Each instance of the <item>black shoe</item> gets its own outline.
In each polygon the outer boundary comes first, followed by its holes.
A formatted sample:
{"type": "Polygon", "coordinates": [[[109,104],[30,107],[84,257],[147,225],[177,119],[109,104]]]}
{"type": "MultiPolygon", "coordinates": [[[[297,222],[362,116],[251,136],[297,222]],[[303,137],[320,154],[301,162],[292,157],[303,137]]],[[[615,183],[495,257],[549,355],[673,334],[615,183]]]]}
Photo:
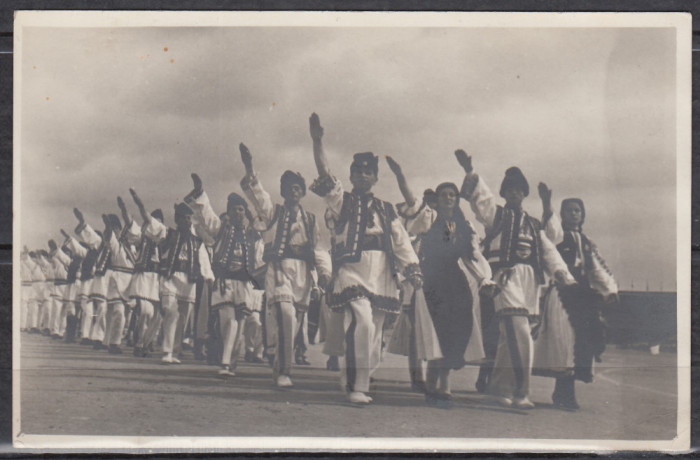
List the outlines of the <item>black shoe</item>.
{"type": "Polygon", "coordinates": [[[133,356],[138,357],[143,357],[144,355],[143,348],[139,347],[134,347],[133,352],[133,356]]]}
{"type": "Polygon", "coordinates": [[[37,328],[31,328],[29,331],[30,333],[35,334],[41,334],[41,331],[37,328]]]}
{"type": "Polygon", "coordinates": [[[46,328],[42,330],[41,333],[44,336],[51,336],[50,329],[46,328]]]}
{"type": "Polygon", "coordinates": [[[117,345],[113,344],[109,346],[108,351],[111,354],[122,354],[123,352],[121,348],[117,345]]]}
{"type": "Polygon", "coordinates": [[[252,362],[252,355],[253,355],[251,351],[247,350],[246,350],[245,354],[244,359],[246,362],[252,362]]]}
{"type": "Polygon", "coordinates": [[[55,334],[51,334],[50,337],[54,340],[62,340],[60,339],[64,338],[59,335],[54,333],[55,334]]]}
{"type": "Polygon", "coordinates": [[[93,345],[93,349],[96,350],[104,350],[109,348],[101,342],[97,342],[93,345]]]}
{"type": "Polygon", "coordinates": [[[83,338],[80,342],[80,345],[92,345],[92,341],[91,340],[87,338],[83,338]]]}
{"type": "Polygon", "coordinates": [[[265,361],[261,358],[253,355],[250,362],[252,363],[259,364],[263,364],[265,361]]]}
{"type": "Polygon", "coordinates": [[[298,365],[309,365],[311,364],[302,353],[295,355],[295,363],[298,365]]]}

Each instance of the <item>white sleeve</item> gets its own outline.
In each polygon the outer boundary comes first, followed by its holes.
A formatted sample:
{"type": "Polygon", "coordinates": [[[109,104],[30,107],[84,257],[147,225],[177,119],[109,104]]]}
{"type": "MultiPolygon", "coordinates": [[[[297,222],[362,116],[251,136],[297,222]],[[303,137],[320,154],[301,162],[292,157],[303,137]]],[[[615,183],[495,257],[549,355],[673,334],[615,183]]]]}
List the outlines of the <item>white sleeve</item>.
{"type": "Polygon", "coordinates": [[[332,263],[329,251],[323,249],[319,242],[319,233],[318,223],[316,222],[313,229],[315,245],[313,249],[315,266],[319,276],[322,275],[331,276],[332,272],[332,263]]]}
{"type": "Polygon", "coordinates": [[[604,297],[618,292],[618,286],[614,278],[606,266],[605,263],[595,247],[594,247],[592,252],[593,266],[589,273],[589,278],[590,286],[604,297]]]}
{"type": "Polygon", "coordinates": [[[210,203],[210,201],[206,192],[202,192],[200,196],[194,199],[189,199],[186,204],[193,210],[194,214],[193,222],[196,231],[199,236],[208,241],[215,238],[218,234],[221,227],[221,220],[214,210],[210,203]]]}
{"type": "Polygon", "coordinates": [[[142,233],[141,227],[131,218],[125,228],[124,234],[127,242],[135,245],[139,243],[141,239],[142,233]]]}
{"type": "Polygon", "coordinates": [[[484,225],[488,229],[492,227],[494,223],[497,207],[494,195],[480,176],[474,175],[476,182],[475,186],[469,197],[465,197],[469,202],[472,209],[478,221],[484,225]]]}
{"type": "Polygon", "coordinates": [[[152,216],[148,216],[148,220],[146,225],[143,231],[146,237],[152,241],[158,243],[165,239],[167,235],[167,227],[152,216]]]}
{"type": "Polygon", "coordinates": [[[566,281],[569,283],[573,283],[576,281],[570,273],[566,264],[555,246],[547,237],[545,231],[540,230],[540,238],[542,245],[542,256],[545,266],[544,268],[548,275],[552,276],[559,271],[563,271],[566,275],[566,281]]]}
{"type": "Polygon", "coordinates": [[[65,267],[67,268],[70,264],[71,262],[71,258],[63,251],[61,247],[58,247],[53,255],[53,259],[56,260],[65,267]]]}
{"type": "Polygon", "coordinates": [[[428,206],[425,206],[412,217],[407,218],[405,225],[409,234],[414,235],[420,235],[428,232],[436,218],[437,212],[428,206]]]}
{"type": "Polygon", "coordinates": [[[392,247],[394,255],[399,264],[399,269],[404,269],[408,266],[413,264],[418,265],[419,261],[411,243],[408,233],[398,218],[391,221],[391,229],[392,247]]]}
{"type": "Polygon", "coordinates": [[[258,215],[257,217],[263,221],[265,225],[268,227],[274,216],[274,209],[275,209],[269,194],[263,187],[257,177],[256,172],[251,175],[246,177],[242,185],[244,193],[249,200],[253,203],[258,215]]]}
{"type": "Polygon", "coordinates": [[[545,225],[545,232],[549,240],[555,245],[556,245],[562,242],[564,238],[564,233],[559,216],[555,214],[552,214],[547,221],[545,225]]]}
{"type": "Polygon", "coordinates": [[[74,238],[70,237],[68,240],[67,245],[70,250],[74,254],[79,258],[84,259],[87,255],[88,250],[83,246],[74,238]]]}
{"type": "Polygon", "coordinates": [[[91,249],[97,250],[102,243],[102,239],[94,230],[89,224],[85,224],[83,228],[79,231],[78,235],[82,242],[86,243],[91,249]]]}
{"type": "Polygon", "coordinates": [[[333,177],[333,188],[324,196],[324,200],[329,211],[331,216],[335,219],[339,218],[342,209],[344,190],[341,182],[333,177]]]}
{"type": "Polygon", "coordinates": [[[209,255],[203,242],[200,246],[198,253],[200,270],[201,274],[205,281],[213,281],[215,277],[212,270],[209,255]]]}
{"type": "Polygon", "coordinates": [[[467,257],[463,257],[461,260],[469,272],[474,278],[477,281],[479,288],[484,285],[491,284],[495,284],[492,280],[492,273],[490,265],[479,249],[479,236],[475,233],[472,234],[472,242],[473,254],[476,260],[471,259],[467,257]]]}

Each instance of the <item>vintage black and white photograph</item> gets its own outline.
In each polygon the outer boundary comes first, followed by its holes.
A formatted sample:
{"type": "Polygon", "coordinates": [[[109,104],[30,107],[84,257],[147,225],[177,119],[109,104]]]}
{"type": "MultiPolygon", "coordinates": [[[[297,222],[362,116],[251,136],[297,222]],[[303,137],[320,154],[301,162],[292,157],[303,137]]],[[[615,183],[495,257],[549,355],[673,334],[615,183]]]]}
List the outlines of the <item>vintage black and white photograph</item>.
{"type": "Polygon", "coordinates": [[[13,403],[14,446],[31,449],[192,449],[322,451],[684,450],[690,447],[690,15],[670,14],[51,12],[26,12],[15,17],[13,403]]]}

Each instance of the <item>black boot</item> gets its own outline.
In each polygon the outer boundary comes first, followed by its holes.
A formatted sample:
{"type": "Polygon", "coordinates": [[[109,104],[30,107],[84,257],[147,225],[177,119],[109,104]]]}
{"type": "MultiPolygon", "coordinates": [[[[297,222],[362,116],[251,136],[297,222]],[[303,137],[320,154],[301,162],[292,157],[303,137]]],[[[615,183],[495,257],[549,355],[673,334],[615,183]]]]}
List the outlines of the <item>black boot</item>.
{"type": "Polygon", "coordinates": [[[76,316],[71,315],[66,318],[66,322],[65,341],[68,343],[75,343],[75,337],[77,330],[77,323],[78,321],[76,316]]]}
{"type": "Polygon", "coordinates": [[[575,411],[579,409],[575,396],[575,380],[573,376],[559,378],[557,377],[554,392],[552,396],[554,406],[560,409],[568,411],[575,411]]]}

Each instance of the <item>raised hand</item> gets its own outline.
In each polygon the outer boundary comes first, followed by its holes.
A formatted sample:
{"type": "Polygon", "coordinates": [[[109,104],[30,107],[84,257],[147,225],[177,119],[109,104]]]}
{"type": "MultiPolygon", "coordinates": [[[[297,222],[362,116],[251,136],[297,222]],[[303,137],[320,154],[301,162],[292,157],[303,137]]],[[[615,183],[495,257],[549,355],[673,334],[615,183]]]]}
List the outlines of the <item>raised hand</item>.
{"type": "Polygon", "coordinates": [[[191,173],[191,177],[193,181],[193,189],[195,193],[200,194],[203,189],[203,184],[201,178],[195,173],[191,173]]]}
{"type": "Polygon", "coordinates": [[[51,238],[48,242],[48,245],[51,252],[55,251],[57,250],[57,246],[56,242],[52,239],[51,238]]]}
{"type": "Polygon", "coordinates": [[[81,225],[84,223],[84,217],[82,213],[78,208],[74,208],[73,211],[74,214],[81,225]]]}
{"type": "Polygon", "coordinates": [[[60,229],[60,231],[63,236],[67,241],[68,239],[69,241],[70,237],[64,230],[65,229],[60,229]]]}
{"type": "Polygon", "coordinates": [[[253,171],[253,164],[252,155],[246,145],[240,142],[239,147],[240,153],[242,162],[243,162],[247,174],[251,174],[253,171]]]}
{"type": "Polygon", "coordinates": [[[130,188],[129,191],[132,197],[132,198],[139,209],[143,208],[144,206],[142,201],[136,192],[133,188],[130,188]]]}
{"type": "Polygon", "coordinates": [[[312,113],[309,120],[310,128],[310,133],[313,140],[321,140],[324,132],[322,127],[320,123],[320,119],[316,113],[312,113]]]}
{"type": "Polygon", "coordinates": [[[471,173],[473,170],[472,163],[472,159],[463,149],[457,149],[454,153],[457,160],[467,174],[471,173]]]}
{"type": "Polygon", "coordinates": [[[106,214],[102,214],[102,220],[106,229],[110,229],[111,227],[111,222],[108,215],[106,214]]]}
{"type": "Polygon", "coordinates": [[[137,206],[140,214],[144,222],[149,222],[149,216],[141,199],[133,188],[130,188],[129,191],[132,197],[132,198],[137,206]]]}
{"type": "Polygon", "coordinates": [[[396,176],[400,176],[402,175],[402,171],[401,167],[391,156],[387,155],[386,154],[385,158],[391,170],[396,176]]]}
{"type": "Polygon", "coordinates": [[[118,197],[117,198],[117,202],[119,209],[120,207],[121,214],[125,224],[129,223],[129,215],[124,202],[123,200],[120,196],[118,197]]]}
{"type": "Polygon", "coordinates": [[[541,199],[544,204],[548,204],[551,203],[552,191],[545,183],[541,182],[538,185],[538,192],[541,199]]]}

